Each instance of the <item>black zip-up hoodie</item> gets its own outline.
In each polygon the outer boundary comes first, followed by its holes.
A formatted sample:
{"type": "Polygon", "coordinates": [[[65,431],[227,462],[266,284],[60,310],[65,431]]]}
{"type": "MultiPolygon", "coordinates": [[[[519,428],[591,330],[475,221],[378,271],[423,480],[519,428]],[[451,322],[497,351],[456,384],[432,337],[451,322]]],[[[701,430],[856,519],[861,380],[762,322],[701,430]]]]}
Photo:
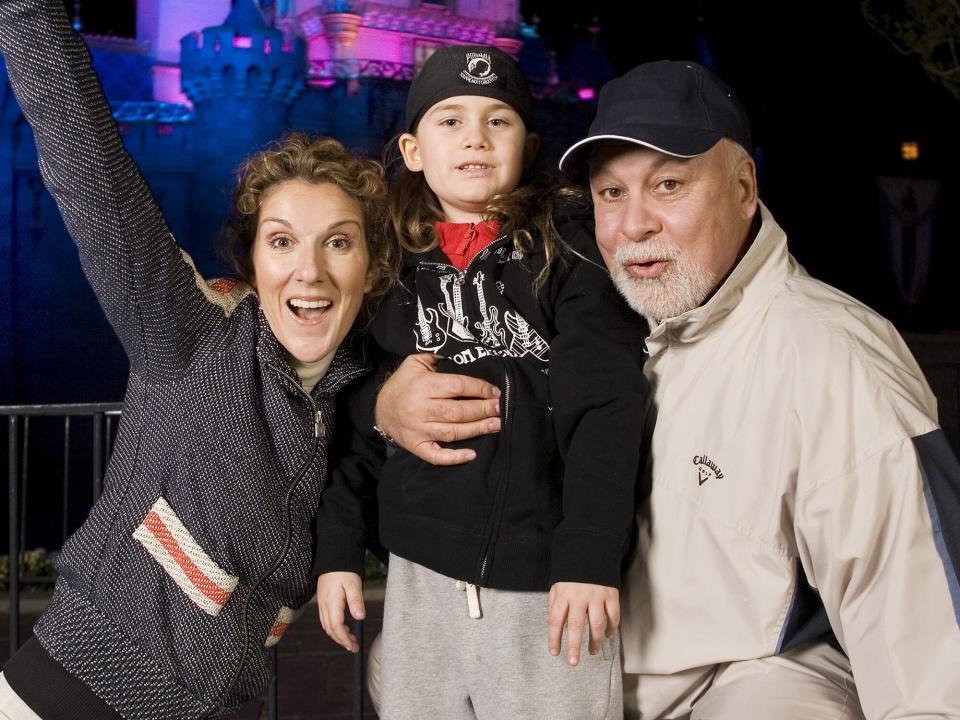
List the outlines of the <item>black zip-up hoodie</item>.
{"type": "MultiPolygon", "coordinates": [[[[461,272],[438,250],[406,256],[401,283],[381,306],[370,330],[375,340],[397,360],[415,352],[433,352],[443,357],[438,370],[480,377],[501,388],[501,432],[451,445],[475,448],[478,458],[460,466],[435,467],[400,449],[383,462],[372,439],[368,464],[352,462],[334,471],[318,521],[318,539],[328,551],[316,561],[315,572],[359,569],[366,535],[359,504],[379,471],[380,540],[392,552],[447,576],[498,589],[543,591],[556,581],[577,581],[619,587],[621,563],[631,532],[643,426],[649,395],[642,369],[646,322],[631,310],[615,290],[596,248],[588,209],[568,212],[559,229],[567,246],[537,294],[532,284],[545,263],[542,248],[524,256],[503,236],[478,254],[461,272]]],[[[366,399],[357,402],[370,407],[374,391],[366,399]]]]}

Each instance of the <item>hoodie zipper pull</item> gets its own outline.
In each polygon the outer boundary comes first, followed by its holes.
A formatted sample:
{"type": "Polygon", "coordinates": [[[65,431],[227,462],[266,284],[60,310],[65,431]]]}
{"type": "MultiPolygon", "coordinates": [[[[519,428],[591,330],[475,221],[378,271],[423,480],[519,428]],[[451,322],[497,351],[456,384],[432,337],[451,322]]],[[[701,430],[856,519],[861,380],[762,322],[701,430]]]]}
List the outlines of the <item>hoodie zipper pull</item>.
{"type": "Polygon", "coordinates": [[[314,433],[314,438],[322,438],[323,425],[321,411],[317,410],[315,414],[314,433]]]}

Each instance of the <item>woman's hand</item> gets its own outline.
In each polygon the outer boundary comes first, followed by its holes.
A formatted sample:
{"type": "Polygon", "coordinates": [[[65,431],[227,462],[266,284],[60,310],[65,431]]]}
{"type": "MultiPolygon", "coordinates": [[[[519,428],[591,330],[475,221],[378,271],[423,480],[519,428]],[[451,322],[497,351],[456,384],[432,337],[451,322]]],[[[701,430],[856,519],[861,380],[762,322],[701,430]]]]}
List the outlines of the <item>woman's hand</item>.
{"type": "Polygon", "coordinates": [[[365,609],[362,592],[362,580],[358,574],[351,572],[329,572],[319,576],[317,582],[317,602],[320,621],[324,630],[330,638],[350,652],[359,652],[359,643],[355,635],[351,633],[345,622],[345,607],[349,607],[352,618],[359,620],[365,618],[365,609]]]}
{"type": "Polygon", "coordinates": [[[454,465],[472,461],[476,456],[475,450],[444,448],[438,442],[452,442],[499,431],[501,426],[499,415],[500,389],[485,381],[472,377],[435,372],[439,357],[429,354],[407,356],[382,387],[377,399],[376,418],[378,427],[409,452],[434,465],[454,465]]]}

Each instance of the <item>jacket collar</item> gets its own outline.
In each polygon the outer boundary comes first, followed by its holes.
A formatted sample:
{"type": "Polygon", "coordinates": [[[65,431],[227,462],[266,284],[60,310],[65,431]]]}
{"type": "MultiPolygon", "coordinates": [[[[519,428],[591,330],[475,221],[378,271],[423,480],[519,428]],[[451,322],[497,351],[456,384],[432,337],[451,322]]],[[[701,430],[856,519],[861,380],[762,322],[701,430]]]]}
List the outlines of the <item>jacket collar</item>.
{"type": "MultiPolygon", "coordinates": [[[[364,359],[361,349],[362,342],[351,332],[344,340],[336,351],[330,366],[311,394],[332,394],[354,379],[370,371],[371,367],[364,359]]],[[[286,378],[285,384],[302,392],[302,385],[286,350],[273,334],[262,308],[258,306],[258,325],[257,354],[261,367],[269,367],[286,378]]]]}
{"type": "MultiPolygon", "coordinates": [[[[404,271],[413,270],[422,263],[426,263],[441,264],[453,266],[450,260],[444,252],[438,246],[424,252],[414,252],[406,250],[402,253],[402,264],[404,271]]],[[[485,258],[502,244],[509,240],[508,235],[501,234],[492,242],[477,254],[477,258],[485,258]]]]}
{"type": "Polygon", "coordinates": [[[413,252],[405,249],[402,255],[402,264],[405,270],[414,269],[422,262],[441,264],[449,264],[449,260],[439,247],[435,247],[425,252],[413,252]]]}
{"type": "Polygon", "coordinates": [[[760,202],[761,226],[747,251],[720,287],[706,303],[677,317],[666,319],[653,329],[647,341],[648,352],[653,355],[669,343],[693,343],[718,330],[722,326],[753,313],[781,286],[787,275],[790,261],[786,235],[776,222],[767,208],[760,202]]]}

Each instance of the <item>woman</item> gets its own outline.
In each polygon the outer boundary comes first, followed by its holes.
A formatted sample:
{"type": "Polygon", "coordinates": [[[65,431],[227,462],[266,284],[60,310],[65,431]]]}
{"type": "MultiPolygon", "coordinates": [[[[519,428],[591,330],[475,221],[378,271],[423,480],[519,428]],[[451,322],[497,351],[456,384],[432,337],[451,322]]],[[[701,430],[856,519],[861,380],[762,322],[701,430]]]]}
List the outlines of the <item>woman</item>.
{"type": "Polygon", "coordinates": [[[216,716],[259,694],[269,679],[267,652],[312,593],[313,521],[325,480],[335,412],[334,395],[366,371],[347,338],[358,314],[386,291],[393,271],[392,250],[373,229],[385,191],[379,165],[351,157],[338,142],[294,136],[248,160],[242,172],[228,234],[235,264],[247,282],[206,283],[174,241],[152,196],[122,144],[82,43],[70,29],[61,0],[0,0],[0,44],[17,98],[35,133],[42,173],[79,248],[83,268],[128,355],[131,374],[102,498],[60,552],[58,587],[32,638],[8,663],[0,680],[0,718],[185,718],[216,716]]]}

